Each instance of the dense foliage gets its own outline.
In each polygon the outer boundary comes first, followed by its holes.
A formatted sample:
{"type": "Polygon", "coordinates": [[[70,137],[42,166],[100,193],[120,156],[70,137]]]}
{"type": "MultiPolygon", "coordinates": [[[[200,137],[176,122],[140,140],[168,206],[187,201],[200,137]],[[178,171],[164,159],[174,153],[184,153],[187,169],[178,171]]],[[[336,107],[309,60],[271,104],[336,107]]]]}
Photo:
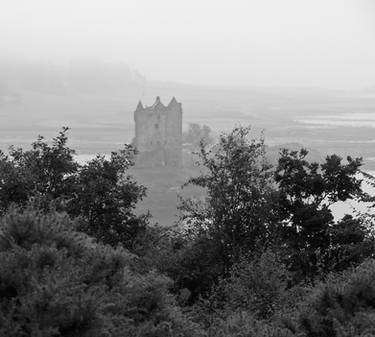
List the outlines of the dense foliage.
{"type": "Polygon", "coordinates": [[[253,251],[266,244],[272,232],[272,209],[269,201],[272,194],[272,172],[265,158],[265,148],[263,140],[252,140],[247,137],[251,129],[245,128],[236,128],[228,135],[222,135],[216,147],[208,150],[203,142],[199,156],[206,173],[198,177],[191,178],[187,183],[206,188],[208,196],[205,202],[197,202],[193,200],[185,200],[181,208],[183,225],[187,225],[190,229],[189,233],[194,243],[187,253],[187,255],[197,256],[191,268],[200,269],[197,274],[210,275],[213,281],[220,276],[229,275],[231,267],[244,252],[253,251]]]}
{"type": "Polygon", "coordinates": [[[74,223],[66,216],[55,213],[44,215],[37,211],[27,209],[23,211],[12,209],[0,219],[0,336],[10,336],[126,336],[196,336],[199,332],[197,327],[182,315],[167,290],[171,281],[153,271],[141,274],[137,270],[136,257],[120,247],[116,249],[95,242],[85,234],[76,231],[74,223]]]}
{"type": "Polygon", "coordinates": [[[0,151],[0,170],[1,174],[0,187],[0,214],[4,213],[12,203],[23,205],[32,199],[37,199],[39,203],[46,204],[53,200],[60,200],[66,197],[70,193],[71,181],[70,183],[71,175],[77,173],[79,165],[73,159],[75,152],[66,146],[68,128],[64,128],[54,140],[50,146],[41,135],[32,145],[31,149],[26,151],[21,148],[17,148],[11,147],[8,156],[0,151]]]}
{"type": "MultiPolygon", "coordinates": [[[[184,336],[312,337],[373,336],[375,329],[375,277],[373,217],[347,215],[336,221],[329,207],[332,203],[360,197],[373,200],[361,190],[360,170],[361,160],[348,157],[346,162],[336,155],[329,156],[321,163],[311,163],[306,159],[307,151],[281,151],[277,166],[273,169],[267,161],[263,138],[251,139],[251,129],[238,127],[228,134],[223,134],[215,145],[202,140],[199,155],[203,173],[186,182],[206,190],[205,200],[190,199],[182,201],[180,222],[176,227],[166,228],[149,225],[147,211],[137,216],[135,209],[137,202],[145,196],[146,190],[128,175],[127,171],[134,161],[135,150],[128,145],[108,157],[99,156],[80,166],[74,161],[74,151],[67,146],[67,127],[50,143],[39,137],[29,150],[11,148],[8,154],[0,153],[0,336],[135,336],[139,337],[184,336]]],[[[191,127],[191,132],[207,132],[191,127]]]]}
{"type": "Polygon", "coordinates": [[[66,211],[73,216],[81,217],[84,221],[81,227],[82,230],[96,238],[100,241],[114,246],[120,243],[129,249],[133,249],[138,236],[143,232],[147,223],[148,215],[146,214],[138,216],[134,212],[135,206],[138,200],[145,196],[145,188],[139,185],[128,175],[126,175],[126,171],[133,163],[134,149],[129,146],[125,146],[125,148],[117,152],[113,152],[108,160],[103,156],[98,156],[81,167],[76,175],[72,179],[72,195],[67,202],[66,211]]]}
{"type": "Polygon", "coordinates": [[[123,149],[112,153],[109,159],[99,155],[83,165],[79,165],[74,159],[75,151],[67,146],[67,134],[68,128],[63,128],[59,135],[53,139],[52,146],[40,136],[37,141],[33,143],[30,150],[17,149],[11,148],[9,154],[0,153],[0,170],[2,179],[0,181],[0,214],[5,212],[12,204],[23,205],[31,202],[39,207],[46,209],[55,208],[60,211],[64,211],[73,216],[81,218],[81,229],[101,241],[115,246],[120,243],[129,248],[133,247],[139,233],[143,231],[147,223],[147,214],[137,216],[134,212],[136,202],[145,196],[145,188],[134,181],[125,171],[134,164],[135,149],[126,144],[123,149]]]}
{"type": "MultiPolygon", "coordinates": [[[[339,224],[334,224],[332,212],[328,207],[333,203],[339,201],[345,201],[359,195],[361,191],[361,182],[356,175],[361,164],[361,159],[347,158],[348,164],[342,164],[342,159],[336,155],[328,156],[323,164],[311,163],[306,160],[307,151],[303,149],[299,152],[283,149],[275,173],[275,180],[278,184],[279,197],[277,202],[281,224],[279,229],[282,243],[288,248],[288,254],[292,255],[291,261],[293,270],[299,273],[304,277],[314,278],[318,270],[318,264],[322,262],[318,254],[324,254],[332,249],[332,245],[348,243],[346,239],[338,237],[338,231],[343,232],[350,225],[346,218],[339,224]]],[[[355,239],[353,245],[364,239],[363,236],[355,239]]],[[[357,230],[361,232],[360,225],[357,230]]]]}

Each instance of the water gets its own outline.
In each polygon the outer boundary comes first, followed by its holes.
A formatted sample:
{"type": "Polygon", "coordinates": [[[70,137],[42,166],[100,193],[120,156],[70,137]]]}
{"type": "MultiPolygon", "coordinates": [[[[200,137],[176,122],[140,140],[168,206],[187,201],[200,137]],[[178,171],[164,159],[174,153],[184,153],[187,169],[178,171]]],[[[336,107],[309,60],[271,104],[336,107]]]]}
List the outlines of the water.
{"type": "MultiPolygon", "coordinates": [[[[354,215],[359,212],[362,213],[366,213],[375,214],[374,206],[372,208],[373,203],[360,202],[353,200],[349,200],[344,202],[337,202],[330,207],[334,216],[335,220],[341,219],[345,214],[349,214],[354,215]]],[[[362,183],[362,190],[372,196],[375,196],[375,188],[364,181],[362,183]]],[[[365,172],[375,177],[375,171],[367,171],[365,172]]],[[[362,174],[359,178],[363,178],[362,174]]]]}
{"type": "Polygon", "coordinates": [[[309,116],[305,118],[297,120],[297,122],[308,125],[313,126],[320,126],[324,127],[331,126],[339,126],[362,127],[368,127],[375,128],[375,112],[362,112],[358,113],[343,113],[335,115],[323,115],[309,116]]]}

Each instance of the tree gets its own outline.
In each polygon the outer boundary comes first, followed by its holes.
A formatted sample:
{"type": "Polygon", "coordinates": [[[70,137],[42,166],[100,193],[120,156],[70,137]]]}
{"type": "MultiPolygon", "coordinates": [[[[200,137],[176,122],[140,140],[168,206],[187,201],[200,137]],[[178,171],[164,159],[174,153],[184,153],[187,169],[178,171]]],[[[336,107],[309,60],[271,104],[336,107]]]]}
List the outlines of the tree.
{"type": "Polygon", "coordinates": [[[336,155],[327,156],[324,164],[310,163],[306,160],[307,150],[291,151],[284,149],[281,153],[275,175],[275,179],[278,184],[279,190],[278,209],[281,222],[280,228],[281,244],[285,244],[292,257],[292,270],[301,272],[304,277],[313,277],[317,272],[317,254],[330,248],[331,242],[333,219],[332,213],[329,207],[332,203],[349,199],[361,194],[361,182],[357,175],[361,162],[360,158],[354,159],[347,157],[348,164],[341,164],[342,158],[336,155]]]}
{"type": "Polygon", "coordinates": [[[81,229],[103,242],[114,245],[122,244],[131,250],[138,237],[144,230],[147,223],[148,214],[136,216],[134,209],[136,204],[145,194],[146,189],[134,181],[131,176],[126,175],[126,171],[134,162],[135,149],[126,144],[123,149],[112,153],[110,159],[99,156],[83,165],[79,165],[74,159],[75,151],[67,146],[67,136],[68,128],[64,127],[57,137],[53,139],[51,146],[40,136],[32,145],[31,149],[26,151],[20,148],[16,149],[11,146],[9,155],[0,152],[0,214],[6,212],[12,203],[22,207],[31,202],[38,207],[47,211],[51,208],[66,212],[70,215],[81,219],[81,229]]]}
{"type": "Polygon", "coordinates": [[[67,209],[68,213],[72,215],[81,217],[84,221],[81,227],[85,232],[103,242],[114,246],[118,244],[122,244],[129,249],[133,249],[137,238],[145,229],[147,224],[148,214],[141,215],[137,216],[134,211],[137,202],[145,196],[146,192],[146,187],[139,185],[126,173],[127,169],[132,165],[135,151],[131,146],[125,145],[124,149],[117,152],[112,152],[109,160],[102,156],[98,156],[81,167],[79,171],[75,176],[72,182],[73,186],[73,192],[71,197],[68,202],[67,209]]]}
{"type": "Polygon", "coordinates": [[[183,142],[186,143],[191,144],[192,148],[194,149],[199,148],[200,144],[201,140],[202,141],[207,145],[211,144],[213,143],[213,139],[211,135],[211,130],[209,126],[205,125],[202,126],[196,123],[189,123],[189,127],[187,132],[184,132],[183,137],[183,142]]]}
{"type": "Polygon", "coordinates": [[[241,254],[256,250],[264,245],[271,236],[272,230],[273,213],[269,201],[273,193],[271,168],[265,157],[265,148],[263,139],[249,139],[250,128],[238,127],[229,133],[221,135],[218,144],[209,151],[202,141],[199,155],[204,174],[193,178],[186,182],[206,189],[207,195],[205,202],[201,203],[191,200],[185,200],[181,207],[183,224],[190,226],[190,234],[194,243],[191,246],[193,256],[200,252],[200,247],[209,247],[212,257],[206,257],[195,266],[196,272],[191,271],[196,277],[213,278],[212,271],[218,276],[229,275],[231,267],[241,254]],[[215,268],[204,267],[207,261],[215,261],[215,268]]]}
{"type": "Polygon", "coordinates": [[[75,151],[67,147],[67,127],[63,127],[62,131],[53,140],[50,146],[41,135],[33,144],[30,150],[25,151],[21,148],[10,147],[9,155],[0,152],[0,171],[1,175],[0,184],[0,213],[4,213],[12,203],[23,205],[32,198],[37,199],[41,204],[45,205],[53,200],[62,199],[71,193],[71,176],[77,173],[79,166],[74,160],[75,151]]]}
{"type": "Polygon", "coordinates": [[[345,215],[341,220],[331,226],[329,230],[330,234],[330,248],[322,255],[324,272],[326,273],[334,271],[336,272],[346,270],[353,266],[357,266],[370,257],[374,257],[375,249],[375,239],[371,231],[371,228],[368,227],[365,220],[362,216],[358,218],[354,218],[350,215],[345,215]]]}

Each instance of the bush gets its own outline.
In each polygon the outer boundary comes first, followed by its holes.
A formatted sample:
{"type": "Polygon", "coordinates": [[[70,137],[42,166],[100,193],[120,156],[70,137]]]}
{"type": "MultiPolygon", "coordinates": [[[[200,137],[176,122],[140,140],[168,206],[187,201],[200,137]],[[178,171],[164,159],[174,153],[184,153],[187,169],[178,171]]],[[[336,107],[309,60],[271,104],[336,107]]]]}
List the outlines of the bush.
{"type": "Polygon", "coordinates": [[[239,311],[229,315],[229,316],[224,319],[218,319],[209,327],[207,334],[210,337],[248,337],[297,337],[290,329],[284,328],[268,322],[257,320],[251,313],[239,311]]]}
{"type": "Polygon", "coordinates": [[[76,175],[72,179],[72,193],[69,197],[67,204],[66,210],[71,216],[81,217],[82,221],[80,228],[81,230],[97,239],[101,242],[114,246],[121,244],[128,249],[133,250],[136,242],[139,235],[143,235],[147,225],[148,214],[137,216],[134,211],[137,202],[145,196],[145,187],[136,183],[130,176],[126,174],[127,169],[132,165],[135,151],[132,147],[126,145],[123,149],[116,152],[112,152],[110,158],[107,159],[103,156],[98,156],[81,167],[76,175]]]}
{"type": "Polygon", "coordinates": [[[251,260],[244,258],[232,268],[231,276],[224,281],[225,305],[229,311],[238,310],[244,310],[252,312],[257,318],[268,318],[274,314],[284,303],[287,292],[288,284],[291,276],[286,267],[278,256],[274,253],[270,251],[266,251],[261,256],[251,260]]]}
{"type": "Polygon", "coordinates": [[[57,213],[44,215],[37,211],[28,209],[22,212],[12,208],[0,221],[0,335],[12,337],[29,336],[188,336],[196,336],[200,333],[198,327],[183,316],[168,291],[171,281],[155,272],[139,274],[137,270],[137,258],[120,247],[116,249],[96,243],[84,234],[77,232],[74,223],[65,216],[57,213]]]}
{"type": "Polygon", "coordinates": [[[372,259],[365,262],[356,268],[338,275],[331,276],[328,281],[317,286],[306,300],[298,321],[301,331],[305,333],[307,337],[364,336],[372,336],[375,331],[375,260],[372,259]]]}
{"type": "MultiPolygon", "coordinates": [[[[208,311],[204,312],[201,305],[195,308],[196,314],[200,314],[201,320],[205,320],[208,335],[215,336],[263,336],[314,337],[373,336],[375,332],[375,260],[371,259],[366,261],[357,267],[339,274],[331,274],[327,280],[308,290],[304,295],[297,287],[284,291],[285,297],[280,296],[279,308],[274,310],[274,314],[266,319],[260,319],[253,305],[256,291],[252,294],[235,287],[233,282],[229,288],[230,292],[226,296],[233,296],[234,305],[227,310],[212,310],[210,320],[206,319],[208,311]],[[237,301],[241,299],[238,294],[243,294],[243,304],[237,301]],[[288,303],[281,303],[286,298],[288,303]]],[[[230,298],[226,297],[225,301],[230,302],[230,298]]],[[[265,290],[267,295],[273,292],[265,290]]],[[[254,266],[249,269],[254,271],[254,266]]],[[[245,276],[250,273],[244,272],[245,276]]],[[[250,275],[257,275],[251,272],[250,275]]]]}

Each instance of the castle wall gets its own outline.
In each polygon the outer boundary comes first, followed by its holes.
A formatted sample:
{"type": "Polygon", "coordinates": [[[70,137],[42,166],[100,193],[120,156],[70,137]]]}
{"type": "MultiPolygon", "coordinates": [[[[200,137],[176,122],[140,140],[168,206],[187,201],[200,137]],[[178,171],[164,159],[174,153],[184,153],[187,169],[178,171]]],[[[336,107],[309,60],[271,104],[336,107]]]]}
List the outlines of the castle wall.
{"type": "Polygon", "coordinates": [[[167,113],[166,124],[166,145],[165,143],[166,151],[166,159],[167,165],[176,166],[181,163],[182,155],[182,109],[177,108],[172,110],[167,113]]]}
{"type": "Polygon", "coordinates": [[[144,108],[140,102],[134,114],[135,122],[135,145],[139,153],[137,160],[137,164],[143,166],[180,166],[182,159],[182,107],[174,98],[168,106],[164,106],[158,97],[153,106],[144,108]]]}

